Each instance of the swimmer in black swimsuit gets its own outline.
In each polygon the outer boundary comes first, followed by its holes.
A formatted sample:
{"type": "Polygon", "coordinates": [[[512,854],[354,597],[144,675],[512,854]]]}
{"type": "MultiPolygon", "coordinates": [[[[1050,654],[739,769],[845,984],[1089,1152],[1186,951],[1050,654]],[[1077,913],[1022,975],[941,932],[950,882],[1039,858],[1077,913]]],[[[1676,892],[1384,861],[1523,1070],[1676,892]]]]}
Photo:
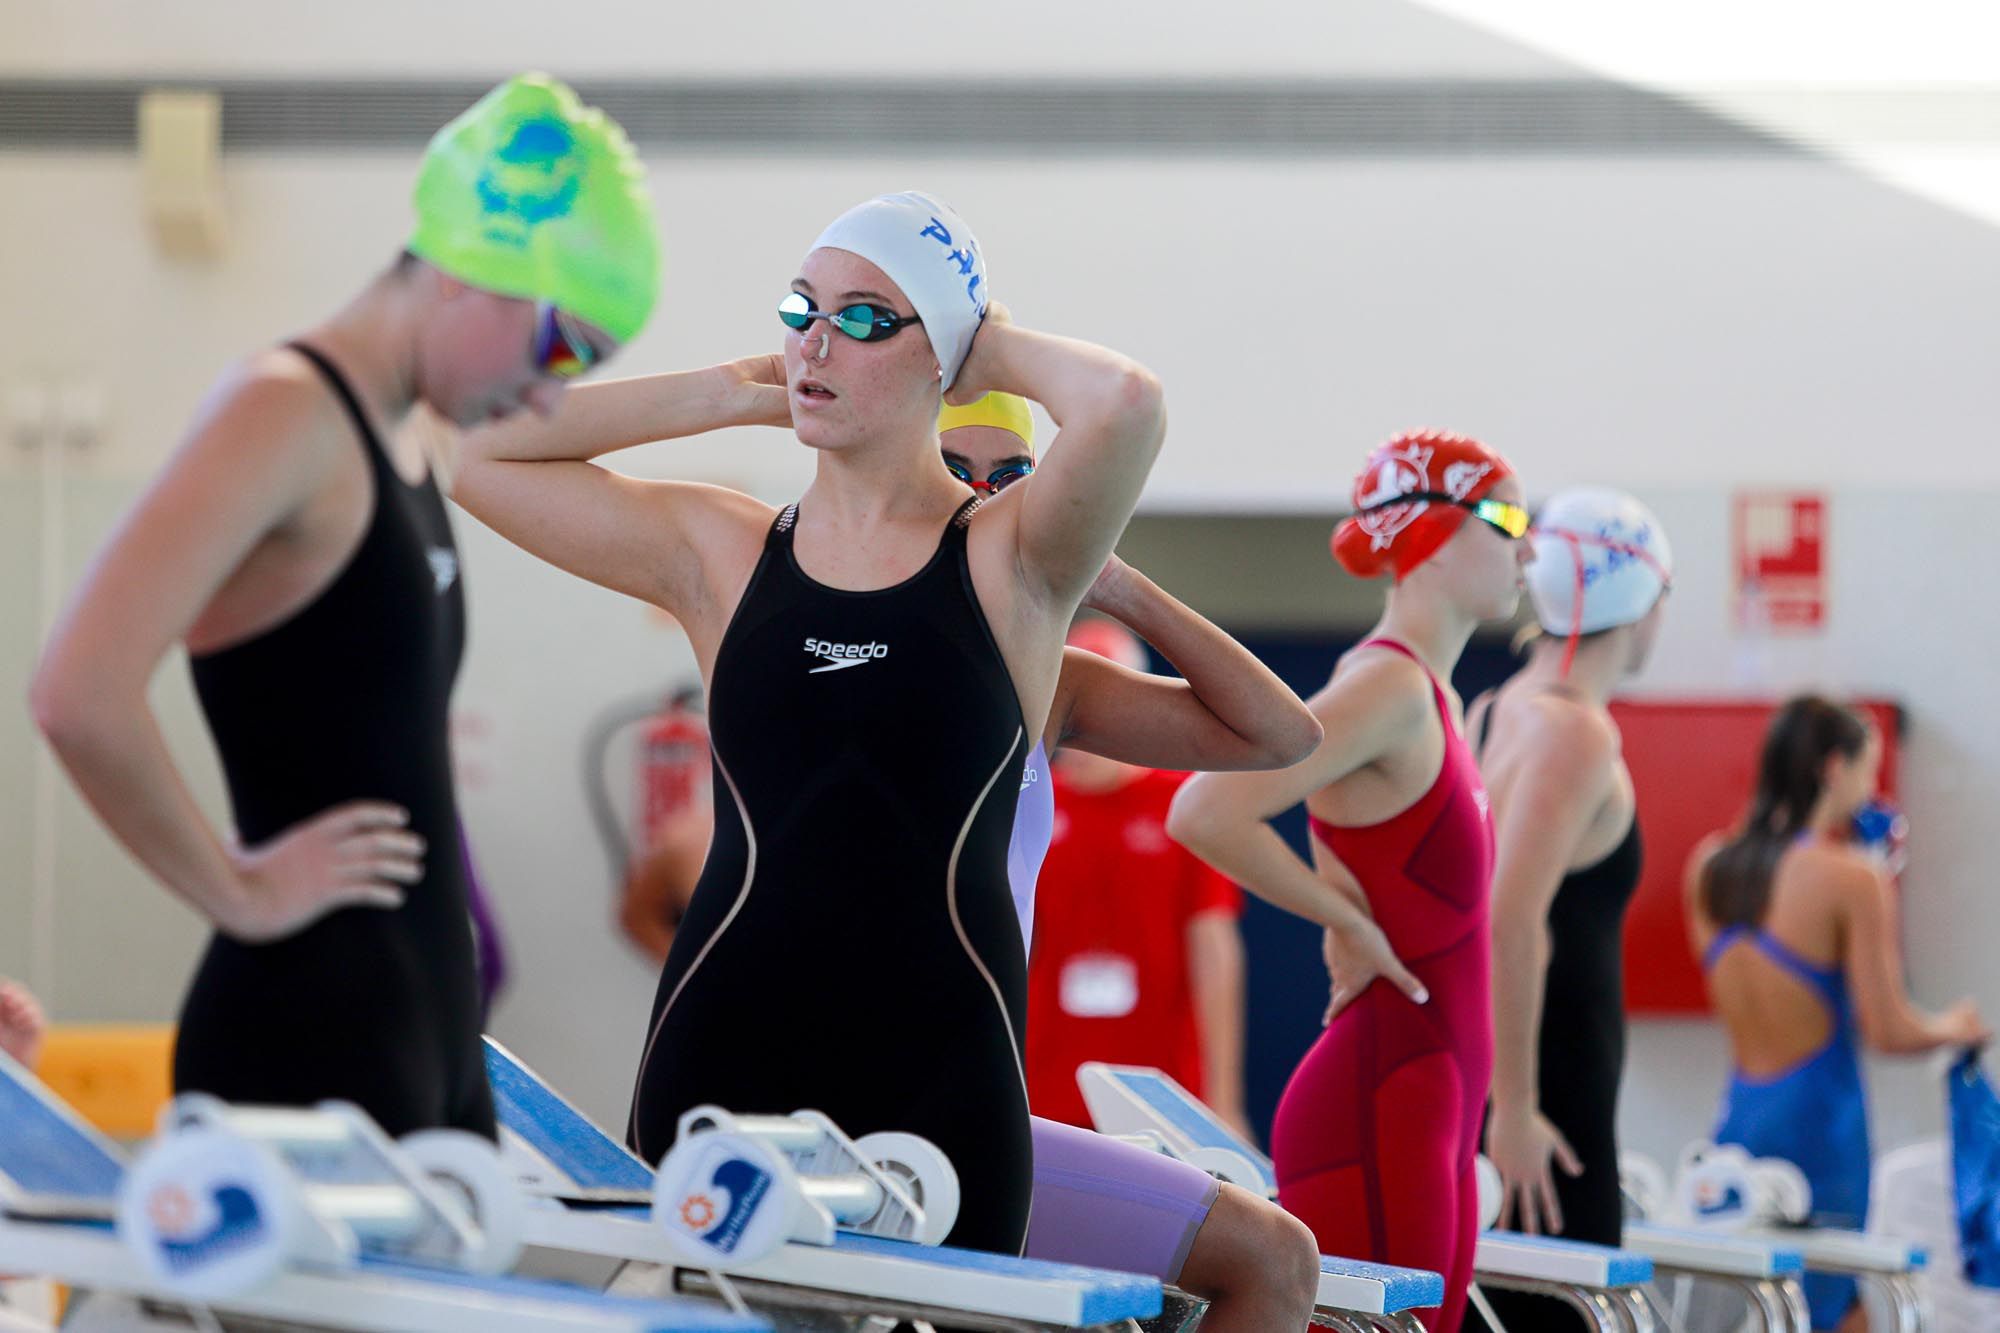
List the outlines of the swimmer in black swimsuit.
{"type": "MultiPolygon", "coordinates": [[[[1624,1060],[1623,921],[1644,865],[1635,796],[1607,700],[1651,655],[1671,574],[1672,555],[1658,520],[1633,497],[1593,487],[1560,492],[1542,507],[1531,535],[1537,555],[1526,579],[1543,635],[1531,646],[1525,667],[1496,692],[1476,700],[1467,715],[1492,803],[1497,845],[1493,908],[1496,1063],[1485,1145],[1505,1185],[1502,1226],[1616,1247],[1623,1241],[1615,1114],[1624,1060]]],[[[1489,1292],[1495,1311],[1510,1328],[1576,1329],[1579,1318],[1551,1297],[1489,1292]]]]}
{"type": "Polygon", "coordinates": [[[258,1104],[353,1100],[394,1134],[440,1125],[495,1133],[480,1044],[479,991],[449,760],[446,716],[463,640],[463,587],[444,505],[424,451],[396,429],[420,402],[460,426],[558,405],[565,378],[602,359],[642,325],[657,288],[657,240],[633,152],[620,131],[559,84],[531,75],[503,85],[436,137],[417,185],[418,221],[405,255],[341,312],[289,346],[252,355],[213,394],[189,439],[99,556],[46,649],[32,689],[36,719],[85,796],[137,860],[212,923],[216,930],[183,1007],[175,1059],[175,1086],[258,1104]],[[240,846],[227,846],[207,825],[168,753],[144,698],[148,677],[176,641],[189,648],[197,689],[224,767],[240,846]],[[534,173],[504,169],[531,149],[577,187],[561,213],[536,200],[534,173]]]}
{"type": "Polygon", "coordinates": [[[576,395],[553,423],[504,427],[469,439],[456,496],[504,535],[573,572],[663,606],[688,630],[708,690],[717,805],[715,843],[662,977],[635,1091],[629,1141],[649,1160],[666,1153],[683,1110],[709,1100],[746,1113],[822,1109],[851,1134],[899,1128],[931,1137],[955,1162],[965,1191],[952,1243],[1018,1253],[1025,1234],[1031,1178],[1027,1110],[1020,1067],[1025,965],[1005,865],[1022,763],[1050,708],[1067,624],[1121,532],[1163,436],[1162,398],[1154,377],[1114,352],[1021,329],[987,312],[984,261],[962,218],[926,195],[877,199],[844,215],[813,246],[783,303],[785,353],[704,371],[599,386],[576,395]],[[623,478],[584,460],[626,445],[754,422],[789,425],[818,454],[816,479],[797,505],[779,511],[723,488],[623,478]],[[1046,405],[1063,430],[1038,476],[983,504],[937,463],[940,394],[971,399],[992,388],[1027,394],[1046,405]]]}

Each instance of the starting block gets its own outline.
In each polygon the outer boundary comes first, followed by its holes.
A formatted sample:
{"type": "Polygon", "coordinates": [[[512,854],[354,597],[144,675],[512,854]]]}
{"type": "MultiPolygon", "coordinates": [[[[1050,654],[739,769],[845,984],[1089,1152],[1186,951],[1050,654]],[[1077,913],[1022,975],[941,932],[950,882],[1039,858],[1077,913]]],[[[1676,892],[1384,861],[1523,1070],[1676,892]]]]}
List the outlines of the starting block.
{"type": "Polygon", "coordinates": [[[1126,1330],[1162,1311],[1163,1291],[1155,1279],[925,1244],[949,1230],[957,1209],[957,1178],[937,1148],[910,1135],[872,1135],[851,1141],[821,1115],[739,1116],[708,1106],[683,1116],[680,1136],[656,1174],[545,1085],[515,1055],[488,1039],[487,1059],[507,1161],[525,1164],[522,1183],[553,1206],[525,1210],[526,1263],[568,1264],[578,1256],[659,1267],[661,1284],[671,1290],[731,1293],[776,1319],[803,1311],[925,1320],[985,1330],[1126,1330]],[[592,1202],[642,1185],[650,1207],[592,1202]]]}
{"type": "Polygon", "coordinates": [[[532,1333],[769,1333],[769,1322],[695,1302],[611,1297],[576,1287],[475,1271],[500,1262],[466,1211],[426,1181],[426,1170],[354,1109],[273,1112],[227,1107],[209,1098],[185,1098],[168,1110],[162,1132],[134,1166],[19,1065],[0,1054],[0,1271],[51,1278],[91,1295],[75,1317],[94,1329],[185,1329],[183,1310],[270,1327],[385,1333],[532,1333]]]}
{"type": "Polygon", "coordinates": [[[1546,1295],[1564,1302],[1602,1333],[1647,1333],[1672,1326],[1649,1292],[1655,1266],[1643,1256],[1624,1249],[1489,1229],[1480,1235],[1474,1257],[1474,1289],[1491,1288],[1546,1295]]]}
{"type": "Polygon", "coordinates": [[[1925,1333],[1935,1318],[1927,1295],[1920,1285],[1920,1276],[1930,1262],[1927,1250],[1888,1237],[1836,1229],[1755,1230],[1745,1233],[1747,1239],[1794,1249],[1801,1254],[1806,1272],[1856,1277],[1861,1286],[1879,1291],[1889,1302],[1895,1333],[1925,1333]]]}
{"type": "Polygon", "coordinates": [[[765,1258],[790,1241],[829,1247],[837,1230],[933,1245],[941,1243],[956,1219],[960,1190],[955,1170],[935,1146],[914,1135],[877,1135],[859,1144],[849,1139],[826,1116],[807,1110],[788,1116],[737,1116],[717,1107],[697,1107],[682,1115],[676,1142],[657,1170],[653,1212],[688,1263],[706,1268],[765,1258]]]}
{"type": "MultiPolygon", "coordinates": [[[[1753,1158],[1740,1147],[1697,1142],[1683,1152],[1673,1186],[1670,1222],[1701,1232],[1798,1255],[1806,1273],[1853,1277],[1886,1298],[1895,1333],[1921,1333],[1930,1327],[1934,1314],[1919,1277],[1929,1262],[1925,1250],[1885,1236],[1807,1225],[1812,1205],[1810,1185],[1796,1166],[1781,1159],[1753,1158]]],[[[1659,1168],[1630,1154],[1621,1166],[1623,1174],[1660,1177],[1659,1168]]],[[[1809,1328],[1809,1320],[1795,1324],[1809,1328]]]]}
{"type": "Polygon", "coordinates": [[[1809,1333],[1812,1324],[1800,1282],[1805,1265],[1798,1249],[1725,1233],[1673,1228],[1645,1222],[1628,1222],[1624,1229],[1623,1246],[1652,1260],[1657,1274],[1686,1281],[1709,1282],[1735,1290],[1747,1301],[1751,1318],[1764,1333],[1809,1333]]]}
{"type": "Polygon", "coordinates": [[[1213,1112],[1163,1071],[1153,1068],[1087,1062],[1077,1068],[1078,1083],[1098,1133],[1136,1140],[1269,1200],[1278,1194],[1275,1170],[1270,1158],[1219,1119],[1213,1112]]]}

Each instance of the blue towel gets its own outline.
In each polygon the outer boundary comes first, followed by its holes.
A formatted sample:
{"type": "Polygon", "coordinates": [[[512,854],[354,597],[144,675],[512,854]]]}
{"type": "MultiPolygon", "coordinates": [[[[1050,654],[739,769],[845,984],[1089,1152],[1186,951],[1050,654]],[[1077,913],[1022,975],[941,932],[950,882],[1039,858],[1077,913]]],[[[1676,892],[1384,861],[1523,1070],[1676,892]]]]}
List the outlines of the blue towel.
{"type": "Polygon", "coordinates": [[[1951,1125],[1951,1165],[1955,1208],[1965,1280],[1977,1286],[2000,1287],[2000,1099],[1973,1051],[1969,1052],[1954,1065],[1948,1078],[1949,1117],[1951,1125]]]}

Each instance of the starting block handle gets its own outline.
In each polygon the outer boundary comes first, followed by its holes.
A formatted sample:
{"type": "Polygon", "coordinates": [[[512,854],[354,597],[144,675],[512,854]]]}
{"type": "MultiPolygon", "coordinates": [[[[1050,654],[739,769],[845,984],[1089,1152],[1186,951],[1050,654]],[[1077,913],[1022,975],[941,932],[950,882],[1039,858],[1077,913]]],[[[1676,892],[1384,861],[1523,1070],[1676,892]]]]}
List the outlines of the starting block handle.
{"type": "Polygon", "coordinates": [[[238,1136],[267,1144],[282,1155],[328,1152],[344,1149],[354,1141],[355,1136],[350,1122],[319,1110],[263,1107],[225,1107],[215,1116],[202,1115],[211,1123],[217,1122],[238,1136]]]}
{"type": "Polygon", "coordinates": [[[429,1221],[421,1201],[411,1191],[399,1185],[355,1185],[311,1183],[301,1188],[308,1208],[319,1216],[335,1219],[351,1229],[359,1241],[393,1243],[411,1239],[423,1231],[429,1221]]]}
{"type": "Polygon", "coordinates": [[[880,1211],[886,1194],[873,1179],[863,1174],[817,1177],[801,1177],[798,1182],[801,1192],[808,1200],[824,1207],[837,1223],[850,1223],[864,1221],[880,1211]]]}
{"type": "Polygon", "coordinates": [[[818,1148],[824,1137],[820,1128],[812,1123],[788,1116],[766,1115],[731,1115],[725,1129],[762,1140],[786,1155],[809,1153],[818,1148]]]}

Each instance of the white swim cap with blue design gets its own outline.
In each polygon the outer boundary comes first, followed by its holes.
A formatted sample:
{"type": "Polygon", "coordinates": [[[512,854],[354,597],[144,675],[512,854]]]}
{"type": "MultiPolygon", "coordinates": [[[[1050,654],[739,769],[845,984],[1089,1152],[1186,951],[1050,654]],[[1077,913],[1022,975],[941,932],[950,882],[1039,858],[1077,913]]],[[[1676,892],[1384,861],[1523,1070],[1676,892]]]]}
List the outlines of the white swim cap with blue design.
{"type": "Polygon", "coordinates": [[[984,255],[968,224],[952,208],[928,194],[913,191],[881,196],[848,210],[824,230],[811,249],[832,248],[848,251],[877,265],[911,301],[934,350],[942,372],[941,387],[949,390],[964,362],[986,310],[990,291],[984,255]]]}
{"type": "Polygon", "coordinates": [[[1527,571],[1528,590],[1539,623],[1548,633],[1572,636],[1591,633],[1639,621],[1652,609],[1672,580],[1672,553],[1663,529],[1654,513],[1631,495],[1605,488],[1585,487],[1561,491],[1540,508],[1530,533],[1536,558],[1527,571]]]}

